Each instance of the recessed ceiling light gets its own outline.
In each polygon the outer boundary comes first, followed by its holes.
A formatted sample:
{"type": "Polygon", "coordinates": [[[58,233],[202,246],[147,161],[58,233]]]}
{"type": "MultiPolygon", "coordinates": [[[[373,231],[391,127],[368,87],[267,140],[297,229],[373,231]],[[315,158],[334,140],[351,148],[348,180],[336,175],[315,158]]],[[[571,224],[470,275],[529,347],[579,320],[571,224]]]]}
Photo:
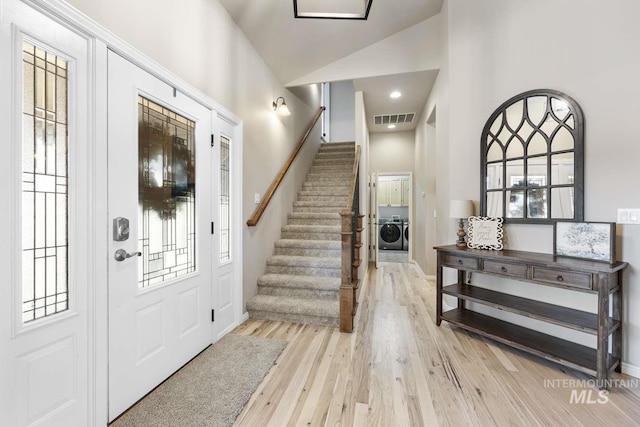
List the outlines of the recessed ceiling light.
{"type": "Polygon", "coordinates": [[[390,94],[391,99],[392,98],[398,98],[402,96],[401,92],[397,91],[395,91],[390,94]]]}
{"type": "Polygon", "coordinates": [[[396,125],[394,124],[390,124],[386,127],[388,127],[388,129],[392,129],[396,128],[396,125]]]}

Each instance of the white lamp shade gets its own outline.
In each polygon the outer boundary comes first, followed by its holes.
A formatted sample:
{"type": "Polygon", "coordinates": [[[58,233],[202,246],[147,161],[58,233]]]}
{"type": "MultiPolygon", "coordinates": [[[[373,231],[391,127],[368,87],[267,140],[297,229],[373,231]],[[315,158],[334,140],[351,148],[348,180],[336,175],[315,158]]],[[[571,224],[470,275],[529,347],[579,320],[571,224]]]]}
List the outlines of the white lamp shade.
{"type": "Polygon", "coordinates": [[[474,215],[474,208],[472,200],[450,200],[450,207],[449,211],[450,215],[450,218],[454,218],[458,219],[463,218],[467,218],[474,215]]]}
{"type": "Polygon", "coordinates": [[[287,116],[291,115],[291,113],[286,104],[283,100],[283,103],[278,107],[277,112],[279,114],[282,116],[287,116]]]}

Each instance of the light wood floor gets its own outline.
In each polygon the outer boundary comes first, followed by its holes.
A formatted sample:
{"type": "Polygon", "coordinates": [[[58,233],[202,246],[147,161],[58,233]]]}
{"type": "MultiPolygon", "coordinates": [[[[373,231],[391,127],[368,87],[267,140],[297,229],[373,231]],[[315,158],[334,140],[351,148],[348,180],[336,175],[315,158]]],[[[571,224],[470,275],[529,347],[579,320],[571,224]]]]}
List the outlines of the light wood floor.
{"type": "Polygon", "coordinates": [[[405,263],[409,262],[408,255],[408,251],[396,250],[379,250],[379,262],[390,262],[399,263],[397,262],[405,263]]]}
{"type": "MultiPolygon", "coordinates": [[[[640,425],[640,389],[619,387],[601,397],[596,389],[583,384],[562,383],[562,381],[586,381],[589,377],[466,332],[444,323],[439,327],[435,327],[435,284],[420,277],[413,264],[381,263],[378,270],[372,267],[362,295],[354,334],[341,334],[335,329],[296,324],[250,320],[237,328],[233,333],[282,339],[290,341],[277,363],[256,391],[236,421],[237,426],[582,426],[625,426],[640,425]],[[572,392],[578,395],[584,390],[583,401],[570,403],[572,392]]],[[[631,377],[617,375],[630,382],[631,377]]]]}

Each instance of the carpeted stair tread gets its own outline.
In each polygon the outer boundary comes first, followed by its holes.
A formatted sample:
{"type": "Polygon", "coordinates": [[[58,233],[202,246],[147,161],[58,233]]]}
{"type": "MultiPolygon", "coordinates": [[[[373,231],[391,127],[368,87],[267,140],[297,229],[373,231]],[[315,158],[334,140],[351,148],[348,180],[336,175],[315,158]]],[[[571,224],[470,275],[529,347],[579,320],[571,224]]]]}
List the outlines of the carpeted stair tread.
{"type": "Polygon", "coordinates": [[[340,165],[344,167],[348,167],[354,163],[355,157],[353,152],[334,152],[332,153],[320,153],[316,156],[312,162],[312,166],[321,166],[336,165],[340,165]]]}
{"type": "Polygon", "coordinates": [[[313,166],[310,168],[308,173],[311,174],[318,175],[316,174],[329,175],[338,174],[342,175],[353,172],[351,171],[346,171],[347,168],[351,168],[350,164],[346,166],[332,165],[325,166],[313,166]]]}
{"type": "Polygon", "coordinates": [[[341,218],[339,214],[335,213],[313,213],[291,212],[288,217],[288,224],[293,225],[336,225],[341,226],[341,218]],[[328,215],[325,217],[320,217],[321,214],[328,215]],[[309,216],[301,216],[304,214],[311,215],[309,216]],[[295,216],[292,214],[299,214],[295,216]]]}
{"type": "Polygon", "coordinates": [[[328,188],[312,190],[307,190],[305,189],[298,192],[299,197],[306,196],[304,197],[327,196],[347,196],[349,193],[349,187],[339,187],[337,188],[328,188]]]}
{"type": "Polygon", "coordinates": [[[275,242],[275,247],[301,248],[314,249],[341,249],[341,241],[323,240],[293,239],[281,239],[275,242]]]}
{"type": "Polygon", "coordinates": [[[351,174],[346,175],[328,174],[326,175],[320,175],[308,176],[306,182],[311,183],[331,183],[331,185],[340,186],[348,186],[351,174]]]}
{"type": "Polygon", "coordinates": [[[337,213],[298,213],[292,212],[288,214],[288,218],[293,219],[291,218],[306,219],[338,219],[342,217],[337,213]]]}
{"type": "Polygon", "coordinates": [[[316,213],[314,212],[323,213],[332,213],[339,212],[347,207],[345,206],[338,207],[332,206],[328,206],[330,207],[324,206],[325,207],[317,206],[294,206],[294,212],[299,213],[316,213]]]}
{"type": "Polygon", "coordinates": [[[298,239],[321,240],[340,240],[341,236],[340,232],[330,231],[323,231],[301,230],[295,230],[284,228],[290,226],[286,226],[282,228],[281,238],[286,239],[298,239]]]}
{"type": "Polygon", "coordinates": [[[261,276],[258,280],[258,286],[265,286],[289,288],[301,288],[317,290],[338,291],[340,287],[341,277],[325,277],[298,275],[292,275],[271,273],[261,276]]]}
{"type": "Polygon", "coordinates": [[[267,259],[267,266],[278,266],[299,267],[316,268],[341,269],[341,259],[333,257],[315,257],[301,256],[279,255],[273,255],[267,259]]]}
{"type": "Polygon", "coordinates": [[[286,225],[282,227],[282,231],[289,231],[312,232],[322,232],[326,233],[331,232],[335,232],[339,233],[341,230],[340,226],[326,225],[300,225],[294,224],[296,225],[286,225]]]}
{"type": "Polygon", "coordinates": [[[351,147],[355,147],[355,142],[353,141],[345,141],[343,142],[326,142],[321,144],[321,147],[326,148],[337,148],[349,146],[351,147]]]}
{"type": "Polygon", "coordinates": [[[305,196],[299,196],[298,201],[324,201],[331,202],[337,200],[346,205],[347,193],[342,195],[327,195],[305,196]]]}
{"type": "Polygon", "coordinates": [[[315,257],[341,257],[341,242],[339,239],[329,240],[292,239],[291,239],[281,239],[276,241],[274,255],[310,256],[315,257]]]}
{"type": "Polygon", "coordinates": [[[339,302],[320,299],[310,299],[265,295],[257,295],[247,303],[247,310],[253,310],[262,312],[281,313],[288,313],[296,315],[331,318],[337,318],[339,314],[339,302]]]}
{"type": "Polygon", "coordinates": [[[302,186],[301,191],[334,191],[335,189],[336,194],[341,195],[346,195],[350,194],[349,191],[351,189],[339,183],[310,183],[302,186]]]}
{"type": "Polygon", "coordinates": [[[314,183],[310,182],[304,182],[302,191],[321,191],[329,189],[339,191],[344,191],[348,194],[350,188],[347,184],[339,185],[335,183],[317,182],[314,183]]]}
{"type": "Polygon", "coordinates": [[[352,170],[347,170],[344,168],[340,168],[336,169],[317,171],[311,170],[307,175],[307,179],[311,178],[328,177],[336,176],[343,177],[352,175],[352,170]]]}
{"type": "Polygon", "coordinates": [[[308,200],[298,201],[294,202],[294,206],[311,206],[326,207],[330,206],[341,207],[346,207],[346,196],[342,197],[337,197],[331,200],[324,200],[318,201],[308,200]]]}

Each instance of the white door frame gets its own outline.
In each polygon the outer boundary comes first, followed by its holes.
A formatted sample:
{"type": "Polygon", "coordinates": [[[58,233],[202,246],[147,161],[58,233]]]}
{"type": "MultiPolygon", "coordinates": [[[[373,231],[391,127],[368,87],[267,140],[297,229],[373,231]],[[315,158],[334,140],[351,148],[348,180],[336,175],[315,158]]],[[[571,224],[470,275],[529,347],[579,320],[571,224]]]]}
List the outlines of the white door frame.
{"type": "MultiPolygon", "coordinates": [[[[386,176],[409,176],[409,202],[408,206],[409,222],[409,242],[408,261],[410,262],[413,260],[414,246],[412,243],[413,234],[413,229],[412,224],[414,223],[413,212],[413,171],[393,172],[382,172],[376,171],[378,183],[381,177],[386,176]]],[[[379,216],[379,210],[377,205],[376,208],[376,215],[379,216]]],[[[378,253],[376,253],[376,268],[377,266],[377,259],[378,253]]],[[[377,187],[376,189],[376,199],[377,197],[377,187]]]]}
{"type": "MultiPolygon", "coordinates": [[[[93,286],[88,288],[88,369],[87,373],[89,393],[87,413],[88,417],[87,424],[100,426],[107,425],[108,375],[108,284],[107,280],[110,230],[107,210],[107,49],[111,49],[152,75],[172,86],[194,100],[211,109],[218,118],[222,118],[233,126],[235,140],[239,147],[233,160],[237,175],[234,179],[233,191],[241,195],[242,183],[242,119],[158,64],[62,0],[0,0],[1,3],[16,1],[29,5],[39,12],[75,30],[80,31],[93,40],[90,71],[95,85],[90,98],[90,125],[94,129],[93,150],[90,163],[94,173],[89,184],[91,197],[88,201],[93,207],[90,220],[96,233],[88,237],[91,241],[93,261],[88,267],[88,276],[93,286]]],[[[243,295],[242,264],[242,238],[241,197],[237,197],[236,215],[233,219],[236,232],[233,238],[234,256],[237,261],[237,268],[233,276],[237,291],[234,296],[237,324],[243,321],[242,304],[243,295]]]]}

